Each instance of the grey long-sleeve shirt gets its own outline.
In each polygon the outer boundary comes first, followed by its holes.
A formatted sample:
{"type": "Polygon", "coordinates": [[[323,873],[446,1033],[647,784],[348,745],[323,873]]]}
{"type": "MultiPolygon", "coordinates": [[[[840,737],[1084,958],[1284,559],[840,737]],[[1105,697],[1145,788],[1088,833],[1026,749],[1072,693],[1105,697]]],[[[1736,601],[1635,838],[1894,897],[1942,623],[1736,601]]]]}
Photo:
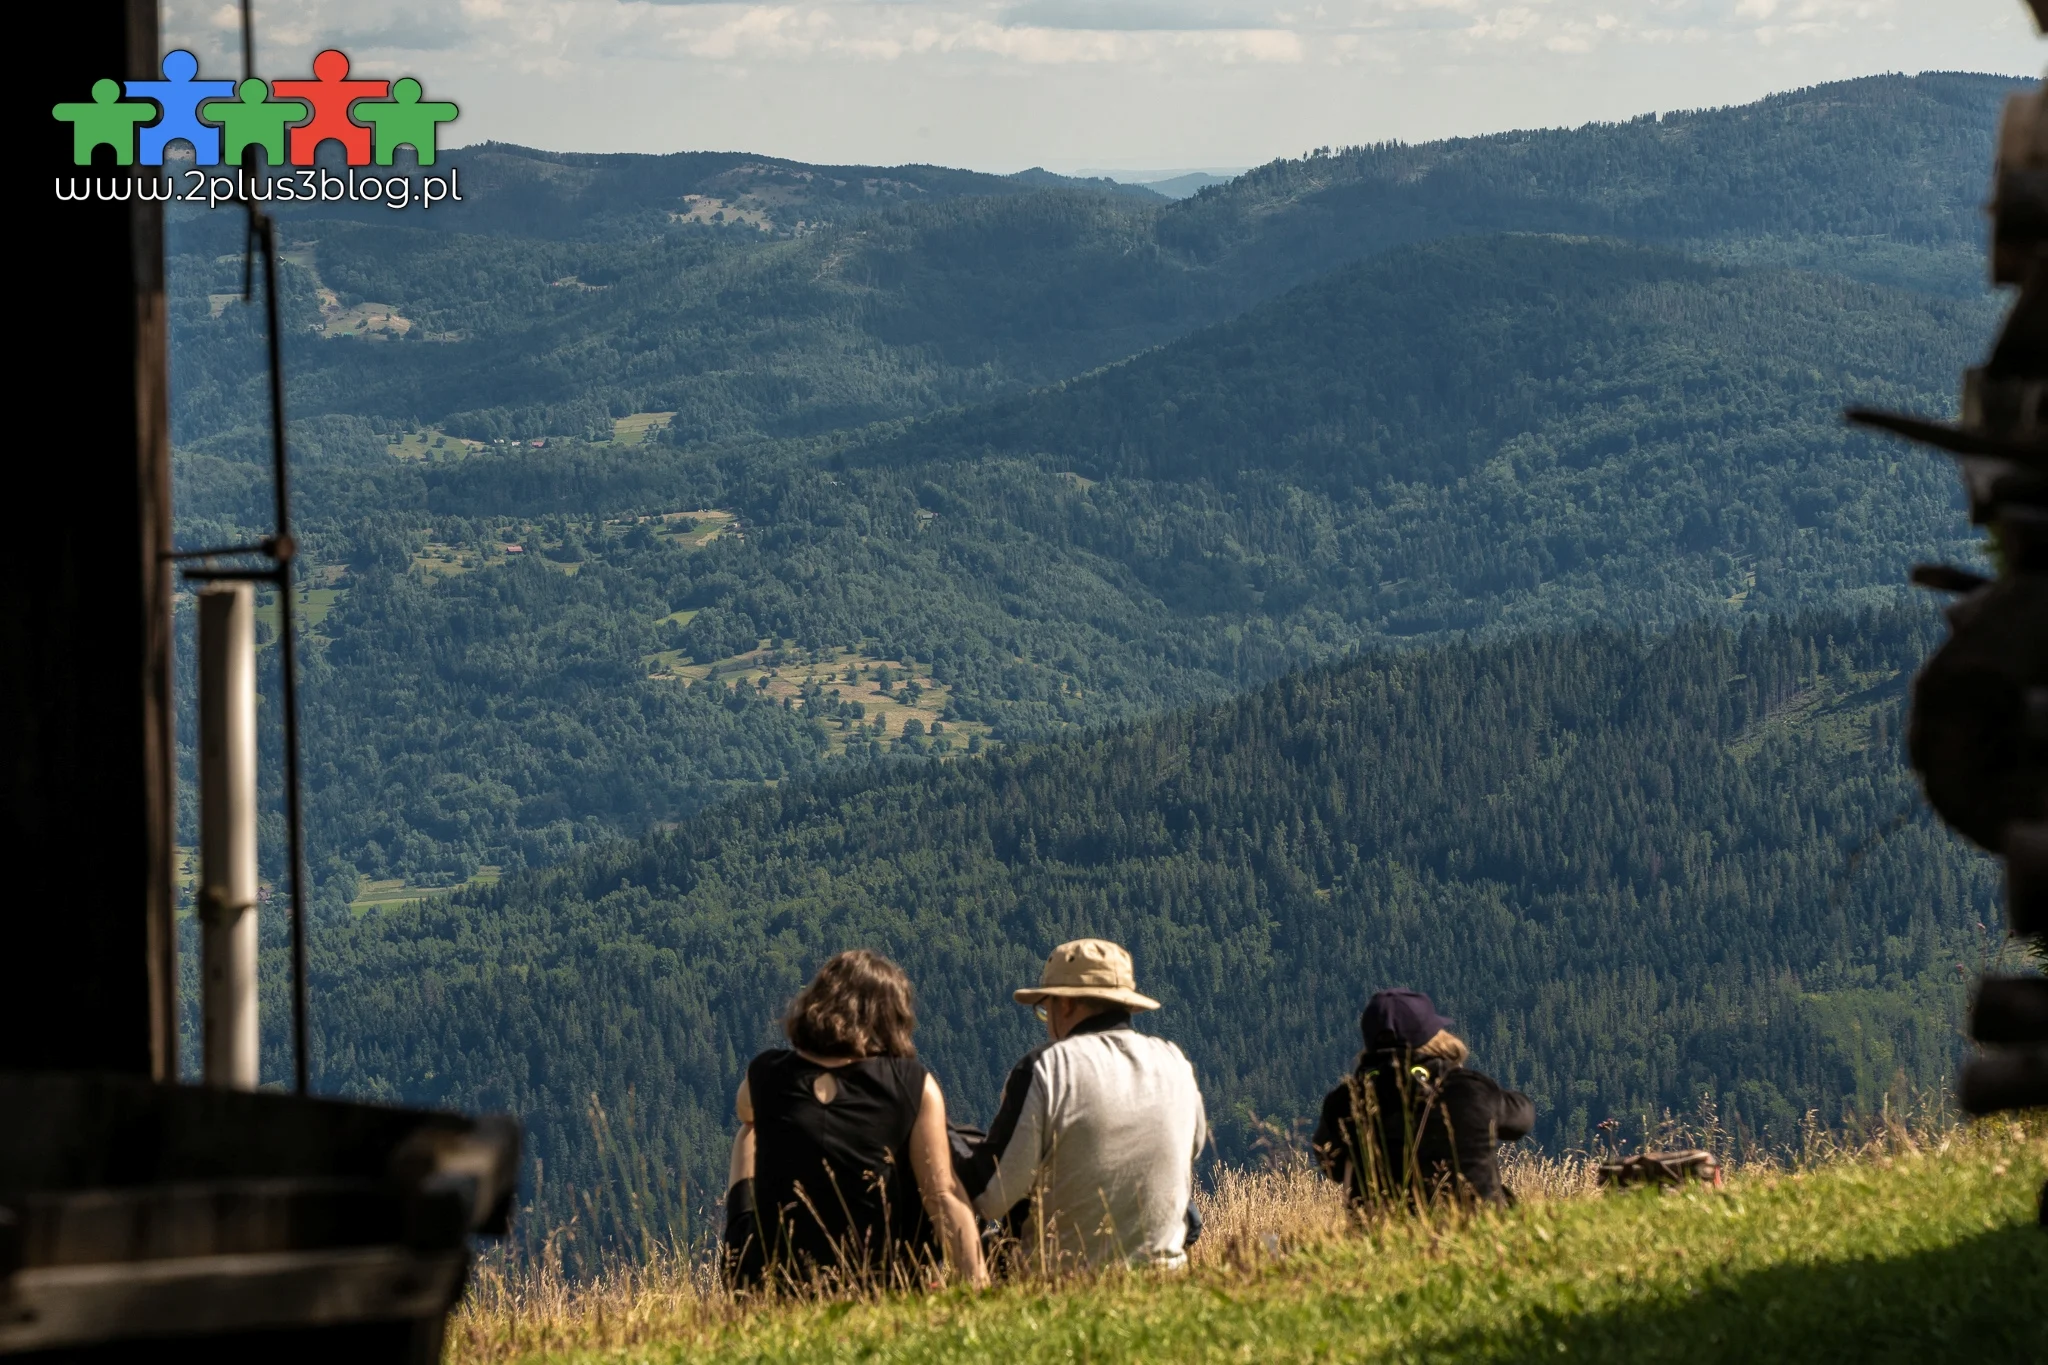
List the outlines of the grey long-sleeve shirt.
{"type": "Polygon", "coordinates": [[[1042,1048],[1018,1066],[1010,1090],[1030,1067],[1020,1103],[1010,1094],[990,1136],[993,1168],[973,1202],[983,1216],[997,1218],[1035,1190],[1041,1232],[1056,1253],[1098,1265],[1118,1260],[1173,1269],[1185,1263],[1186,1212],[1192,1188],[1192,1163],[1208,1139],[1205,1109],[1191,1066],[1176,1045],[1135,1031],[1125,1023],[1104,1023],[1042,1048]]]}

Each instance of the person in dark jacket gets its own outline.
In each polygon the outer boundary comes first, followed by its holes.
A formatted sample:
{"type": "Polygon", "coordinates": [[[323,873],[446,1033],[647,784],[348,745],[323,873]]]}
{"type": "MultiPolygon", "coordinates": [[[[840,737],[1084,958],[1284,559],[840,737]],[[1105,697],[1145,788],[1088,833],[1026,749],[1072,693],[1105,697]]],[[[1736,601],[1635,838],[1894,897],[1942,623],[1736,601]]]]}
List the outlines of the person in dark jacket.
{"type": "Polygon", "coordinates": [[[783,1026],[792,1046],[765,1051],[751,1061],[735,1101],[740,1126],[730,1165],[724,1259],[726,1275],[738,1286],[859,1283],[889,1288],[921,1282],[941,1263],[975,1286],[987,1282],[973,1211],[953,1169],[943,1093],[916,1056],[911,1036],[916,1024],[909,981],[894,963],[873,952],[855,950],[832,957],[791,1004],[783,1026]]]}
{"type": "Polygon", "coordinates": [[[1469,1051],[1424,993],[1399,988],[1375,993],[1360,1016],[1364,1045],[1352,1074],[1326,1096],[1313,1138],[1314,1150],[1325,1176],[1343,1185],[1357,1207],[1418,1206],[1436,1199],[1500,1205],[1512,1202],[1500,1179],[1497,1145],[1526,1136],[1534,1124],[1532,1100],[1465,1066],[1469,1051]]]}

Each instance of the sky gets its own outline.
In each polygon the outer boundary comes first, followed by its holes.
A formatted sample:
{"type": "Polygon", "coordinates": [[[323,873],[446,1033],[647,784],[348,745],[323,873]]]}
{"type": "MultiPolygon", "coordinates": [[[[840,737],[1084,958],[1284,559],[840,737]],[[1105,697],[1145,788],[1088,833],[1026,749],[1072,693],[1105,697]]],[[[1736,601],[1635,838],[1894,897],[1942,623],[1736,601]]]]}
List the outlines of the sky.
{"type": "MultiPolygon", "coordinates": [[[[463,111],[442,145],[495,140],[564,151],[738,150],[832,164],[934,163],[993,171],[1250,166],[1317,147],[1545,127],[1749,101],[1775,91],[1876,72],[1956,69],[2039,75],[2046,54],[2019,0],[1339,0],[1294,4],[1249,0],[803,0],[782,4],[639,0],[255,0],[259,74],[271,79],[305,75],[315,51],[340,46],[363,77],[417,76],[429,99],[454,99],[463,111]]],[[[165,0],[165,40],[200,55],[203,75],[239,75],[239,4],[217,0],[165,0]]]]}

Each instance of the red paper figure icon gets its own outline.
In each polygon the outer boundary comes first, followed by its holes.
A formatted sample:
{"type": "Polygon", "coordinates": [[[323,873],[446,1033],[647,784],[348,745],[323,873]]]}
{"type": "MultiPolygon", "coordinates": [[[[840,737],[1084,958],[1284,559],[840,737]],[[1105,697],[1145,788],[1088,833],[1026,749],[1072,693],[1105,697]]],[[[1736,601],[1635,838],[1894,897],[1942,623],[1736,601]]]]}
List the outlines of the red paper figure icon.
{"type": "Polygon", "coordinates": [[[330,48],[317,55],[313,63],[314,81],[277,81],[272,84],[273,95],[306,100],[314,110],[310,122],[290,129],[290,161],[295,165],[312,166],[318,146],[327,139],[339,142],[345,150],[347,165],[365,166],[371,163],[372,133],[370,128],[349,118],[349,107],[358,99],[387,97],[389,83],[383,80],[347,80],[350,65],[346,54],[330,48]]]}

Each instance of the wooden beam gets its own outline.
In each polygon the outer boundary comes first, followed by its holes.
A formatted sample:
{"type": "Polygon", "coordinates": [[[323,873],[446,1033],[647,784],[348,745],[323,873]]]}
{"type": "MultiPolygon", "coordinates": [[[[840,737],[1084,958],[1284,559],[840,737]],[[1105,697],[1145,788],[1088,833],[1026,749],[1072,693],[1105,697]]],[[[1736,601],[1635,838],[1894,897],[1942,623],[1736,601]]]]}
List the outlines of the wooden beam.
{"type": "MultiPolygon", "coordinates": [[[[16,448],[25,489],[6,575],[0,575],[0,716],[7,735],[0,826],[8,887],[0,918],[8,948],[0,974],[0,1069],[82,1069],[174,1078],[177,1069],[172,702],[169,421],[162,209],[159,203],[64,202],[33,192],[18,220],[38,264],[23,280],[37,325],[16,448]]],[[[155,0],[80,0],[48,15],[59,57],[27,75],[31,110],[84,98],[95,79],[156,76],[159,38],[155,0]]],[[[59,175],[115,168],[73,166],[69,128],[41,114],[30,157],[38,190],[59,175]]]]}

